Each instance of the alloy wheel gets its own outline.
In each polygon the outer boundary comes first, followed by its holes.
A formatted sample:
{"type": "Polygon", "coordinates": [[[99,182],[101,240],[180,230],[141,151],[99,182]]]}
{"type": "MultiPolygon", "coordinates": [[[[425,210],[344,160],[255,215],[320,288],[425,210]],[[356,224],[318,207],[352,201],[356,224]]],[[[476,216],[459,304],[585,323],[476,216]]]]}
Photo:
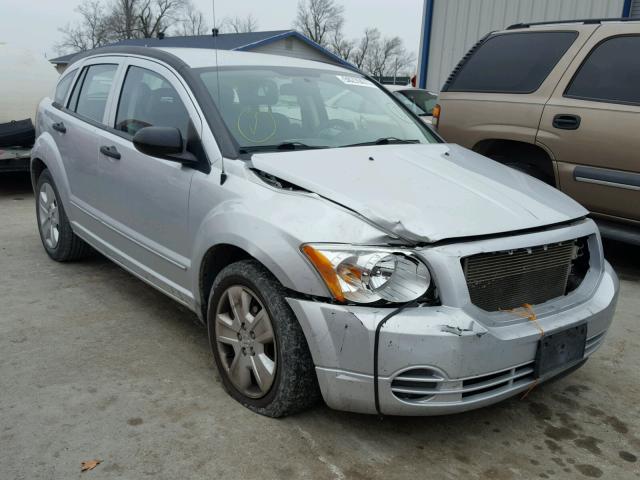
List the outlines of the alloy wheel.
{"type": "Polygon", "coordinates": [[[254,399],[264,397],[269,391],[275,379],[277,368],[277,352],[272,322],[266,309],[255,293],[245,286],[235,285],[226,289],[218,302],[215,318],[215,328],[216,346],[225,371],[229,379],[236,389],[246,396],[254,399]]]}
{"type": "Polygon", "coordinates": [[[40,187],[38,203],[39,215],[40,231],[43,239],[48,248],[55,249],[58,244],[60,235],[59,216],[59,211],[56,196],[53,188],[50,184],[45,182],[40,187]]]}

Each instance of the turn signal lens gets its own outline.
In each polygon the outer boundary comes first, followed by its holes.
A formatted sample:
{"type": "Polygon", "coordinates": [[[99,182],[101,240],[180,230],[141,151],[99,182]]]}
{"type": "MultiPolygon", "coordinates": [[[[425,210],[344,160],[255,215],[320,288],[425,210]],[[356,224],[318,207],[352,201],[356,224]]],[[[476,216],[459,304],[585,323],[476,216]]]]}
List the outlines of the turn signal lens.
{"type": "Polygon", "coordinates": [[[340,286],[337,274],[331,263],[322,252],[315,249],[310,245],[303,245],[302,250],[309,259],[325,282],[331,293],[337,301],[344,302],[345,299],[340,286]]]}
{"type": "Polygon", "coordinates": [[[433,107],[432,112],[432,125],[437,128],[439,121],[441,113],[441,107],[438,103],[433,107]]]}

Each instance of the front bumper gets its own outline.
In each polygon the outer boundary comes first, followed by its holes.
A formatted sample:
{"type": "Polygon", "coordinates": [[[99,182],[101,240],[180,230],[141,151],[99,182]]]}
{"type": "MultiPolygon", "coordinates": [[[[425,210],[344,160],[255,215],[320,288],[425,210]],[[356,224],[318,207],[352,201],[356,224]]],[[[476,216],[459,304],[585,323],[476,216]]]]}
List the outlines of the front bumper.
{"type": "MultiPolygon", "coordinates": [[[[561,300],[553,301],[534,307],[538,318],[536,323],[504,311],[487,316],[474,306],[454,306],[420,307],[405,310],[390,319],[381,330],[379,344],[379,397],[381,413],[389,415],[436,415],[460,412],[488,405],[525,391],[537,382],[542,382],[575,366],[571,364],[542,378],[534,379],[533,370],[537,347],[541,335],[540,328],[550,334],[581,323],[587,323],[587,342],[584,359],[594,353],[602,343],[613,317],[619,288],[617,276],[609,264],[600,258],[602,268],[576,291],[561,300]]],[[[375,413],[373,371],[373,351],[376,325],[392,310],[385,308],[345,306],[290,298],[289,303],[300,321],[309,344],[324,400],[332,408],[361,413],[375,413]]]]}

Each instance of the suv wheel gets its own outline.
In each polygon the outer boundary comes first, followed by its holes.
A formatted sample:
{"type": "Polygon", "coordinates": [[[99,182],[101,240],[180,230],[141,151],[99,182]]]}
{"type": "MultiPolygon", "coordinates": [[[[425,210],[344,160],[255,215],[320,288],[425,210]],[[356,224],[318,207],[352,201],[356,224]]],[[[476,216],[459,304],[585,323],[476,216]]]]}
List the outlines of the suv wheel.
{"type": "Polygon", "coordinates": [[[307,408],[318,400],[319,392],[314,366],[302,329],[285,299],[284,289],[270,273],[255,260],[244,260],[225,267],[217,276],[210,293],[208,308],[208,334],[216,364],[226,390],[237,400],[251,410],[266,416],[281,417],[307,408]]]}
{"type": "Polygon", "coordinates": [[[78,237],[73,232],[49,170],[45,169],[38,178],[36,189],[36,215],[41,241],[47,253],[52,259],[62,262],[75,260],[87,254],[90,247],[78,237]]]}

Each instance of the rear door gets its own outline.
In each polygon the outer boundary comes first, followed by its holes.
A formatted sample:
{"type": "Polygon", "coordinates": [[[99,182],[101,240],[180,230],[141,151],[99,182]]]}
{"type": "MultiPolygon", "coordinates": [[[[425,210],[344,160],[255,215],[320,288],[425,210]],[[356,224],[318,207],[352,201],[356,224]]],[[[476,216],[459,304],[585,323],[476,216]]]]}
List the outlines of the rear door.
{"type": "Polygon", "coordinates": [[[97,200],[96,192],[97,172],[97,132],[107,113],[108,100],[119,65],[117,59],[109,58],[100,58],[85,62],[75,77],[74,87],[63,105],[56,102],[57,109],[52,110],[49,128],[55,139],[63,161],[70,189],[70,212],[72,220],[79,220],[85,227],[89,222],[82,218],[83,213],[95,211],[97,200]]]}
{"type": "Polygon", "coordinates": [[[640,221],[640,123],[640,33],[636,24],[616,24],[614,35],[605,24],[592,36],[556,88],[552,97],[545,107],[536,141],[547,147],[553,154],[557,162],[559,185],[561,189],[595,213],[636,222],[640,221]]]}
{"type": "Polygon", "coordinates": [[[190,265],[191,246],[188,233],[188,204],[191,180],[196,170],[180,163],[149,156],[138,151],[132,143],[133,135],[142,128],[149,126],[175,127],[180,130],[185,142],[200,138],[202,123],[189,95],[179,78],[167,68],[153,61],[130,57],[123,68],[123,78],[113,102],[108,130],[102,132],[98,143],[100,184],[99,189],[101,215],[110,228],[104,234],[114,252],[131,268],[179,299],[185,300],[187,293],[183,286],[187,285],[186,271],[190,265]],[[105,148],[116,155],[105,154],[105,148]]]}
{"type": "Polygon", "coordinates": [[[507,31],[489,35],[465,57],[446,82],[439,96],[441,110],[438,131],[447,142],[459,144],[468,148],[475,148],[481,141],[495,139],[510,140],[530,143],[534,142],[544,106],[570,62],[594,30],[594,25],[571,24],[561,29],[554,25],[507,31]]]}

